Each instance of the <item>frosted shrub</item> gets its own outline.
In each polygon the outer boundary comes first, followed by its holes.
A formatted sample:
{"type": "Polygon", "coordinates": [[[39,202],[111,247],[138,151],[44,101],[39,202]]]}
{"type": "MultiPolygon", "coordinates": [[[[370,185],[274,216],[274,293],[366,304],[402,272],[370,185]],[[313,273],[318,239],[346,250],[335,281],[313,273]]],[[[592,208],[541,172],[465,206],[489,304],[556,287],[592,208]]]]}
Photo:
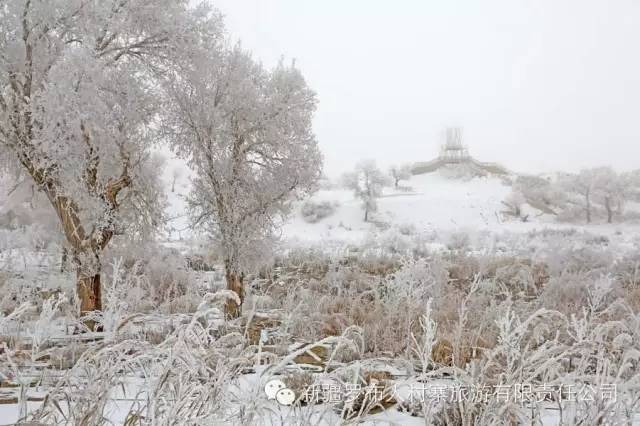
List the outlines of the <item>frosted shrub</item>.
{"type": "Polygon", "coordinates": [[[213,340],[208,328],[204,328],[195,318],[188,323],[181,325],[156,346],[134,339],[104,343],[85,351],[73,368],[64,373],[49,392],[41,407],[31,415],[31,420],[44,422],[48,424],[68,423],[73,424],[105,424],[110,401],[115,395],[136,401],[130,406],[127,416],[128,424],[170,424],[176,422],[188,424],[209,424],[233,413],[223,411],[231,395],[225,391],[239,368],[247,363],[237,345],[226,345],[229,339],[213,340]]]}
{"type": "Polygon", "coordinates": [[[456,232],[451,234],[448,240],[447,244],[447,248],[452,251],[458,251],[462,252],[468,250],[471,243],[471,240],[469,234],[465,232],[456,232]]]}
{"type": "Polygon", "coordinates": [[[120,252],[123,256],[121,261],[114,255],[110,263],[118,262],[121,275],[127,279],[130,285],[142,292],[141,296],[135,301],[137,305],[134,310],[148,312],[153,309],[159,309],[164,313],[185,312],[194,312],[200,300],[204,290],[197,287],[194,272],[187,269],[187,259],[179,252],[153,244],[144,245],[144,250],[132,248],[120,252]]]}
{"type": "Polygon", "coordinates": [[[413,242],[409,236],[405,235],[397,228],[391,228],[382,234],[376,242],[382,249],[393,255],[404,255],[409,253],[413,245],[413,242]]]}
{"type": "Polygon", "coordinates": [[[9,313],[15,309],[16,305],[16,299],[15,294],[10,287],[8,274],[0,272],[0,315],[9,313]]]}
{"type": "Polygon", "coordinates": [[[415,225],[411,223],[407,223],[398,226],[398,230],[401,235],[408,236],[414,235],[417,233],[417,229],[415,225]]]}
{"type": "Polygon", "coordinates": [[[535,176],[518,176],[513,185],[514,190],[521,193],[526,201],[534,207],[546,213],[555,214],[565,206],[567,196],[559,187],[549,180],[535,176]]]}
{"type": "Polygon", "coordinates": [[[37,307],[40,304],[41,300],[38,295],[37,287],[31,282],[27,283],[14,277],[7,280],[0,294],[0,314],[3,313],[8,314],[14,311],[15,309],[24,304],[29,303],[37,307]]]}
{"type": "Polygon", "coordinates": [[[432,316],[432,300],[427,300],[425,312],[419,319],[421,333],[416,338],[416,334],[412,333],[410,334],[411,340],[411,357],[416,359],[420,362],[421,372],[424,375],[434,367],[434,362],[432,356],[437,340],[437,325],[432,316]]]}
{"type": "Polygon", "coordinates": [[[103,286],[103,299],[106,303],[104,308],[100,316],[100,322],[105,333],[114,333],[118,327],[126,317],[136,312],[140,312],[143,307],[144,299],[148,296],[143,289],[144,276],[137,274],[137,265],[128,271],[124,268],[122,259],[116,259],[112,264],[109,279],[103,286]]]}
{"type": "Polygon", "coordinates": [[[558,212],[557,217],[558,222],[576,223],[584,223],[584,208],[581,206],[573,204],[565,204],[558,212]]]}
{"type": "Polygon", "coordinates": [[[434,296],[444,289],[444,284],[447,280],[447,272],[443,267],[443,263],[435,259],[431,262],[426,260],[420,259],[415,261],[404,259],[399,269],[388,279],[383,282],[383,284],[389,297],[400,297],[404,296],[415,299],[419,301],[425,301],[430,297],[434,296]]]}
{"type": "Polygon", "coordinates": [[[312,247],[313,248],[296,248],[291,250],[284,256],[275,259],[274,268],[284,271],[297,271],[312,276],[323,276],[327,271],[333,259],[325,252],[321,249],[312,247]]]}
{"type": "Polygon", "coordinates": [[[162,311],[170,313],[177,312],[193,312],[197,306],[201,299],[200,294],[202,291],[196,285],[195,276],[189,271],[184,268],[184,259],[175,257],[153,259],[146,268],[146,273],[152,298],[159,306],[162,311]]]}
{"type": "Polygon", "coordinates": [[[612,272],[625,294],[624,299],[628,302],[630,306],[636,313],[640,312],[640,257],[637,253],[633,253],[624,256],[623,258],[618,260],[615,264],[612,272]]]}
{"type": "Polygon", "coordinates": [[[393,250],[386,250],[367,250],[358,257],[357,264],[358,266],[363,272],[374,275],[385,276],[397,270],[400,264],[401,256],[395,254],[393,250]]]}
{"type": "Polygon", "coordinates": [[[62,298],[58,298],[57,296],[52,296],[43,302],[41,310],[37,319],[33,324],[33,330],[31,334],[31,341],[34,353],[36,353],[47,343],[49,338],[57,332],[60,332],[59,324],[57,324],[55,320],[60,312],[61,306],[67,301],[62,298]]]}
{"type": "Polygon", "coordinates": [[[333,215],[337,207],[337,203],[329,201],[321,201],[317,202],[309,200],[304,203],[301,208],[301,213],[304,220],[308,223],[316,223],[323,219],[333,215]]]}
{"type": "MultiPolygon", "coordinates": [[[[520,298],[537,296],[541,288],[546,284],[549,279],[548,269],[544,263],[534,263],[526,259],[507,257],[503,257],[491,261],[488,267],[487,275],[498,284],[498,287],[502,286],[512,294],[516,295],[520,298]]],[[[499,293],[499,287],[494,290],[499,293]]]]}
{"type": "Polygon", "coordinates": [[[549,272],[553,275],[558,275],[564,272],[588,272],[593,275],[598,275],[610,269],[614,263],[616,255],[613,250],[609,247],[601,245],[588,234],[572,237],[569,244],[567,244],[568,239],[559,235],[553,237],[539,249],[535,255],[535,258],[545,263],[549,267],[549,272]]]}

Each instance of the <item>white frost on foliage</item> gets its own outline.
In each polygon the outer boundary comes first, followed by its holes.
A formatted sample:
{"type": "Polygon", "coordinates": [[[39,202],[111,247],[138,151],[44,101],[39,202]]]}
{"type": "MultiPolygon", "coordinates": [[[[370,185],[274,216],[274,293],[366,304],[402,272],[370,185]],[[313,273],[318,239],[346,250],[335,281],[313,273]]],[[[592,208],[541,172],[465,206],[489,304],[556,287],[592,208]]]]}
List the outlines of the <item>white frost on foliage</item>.
{"type": "Polygon", "coordinates": [[[192,66],[171,78],[167,85],[169,115],[163,126],[178,154],[185,158],[193,171],[192,189],[187,199],[193,223],[201,226],[219,242],[227,271],[236,275],[242,273],[249,262],[263,260],[269,242],[289,211],[292,198],[310,190],[320,176],[321,158],[311,124],[316,105],[315,93],[308,88],[300,71],[293,65],[278,64],[273,70],[266,70],[247,53],[237,46],[225,49],[218,55],[202,55],[195,58],[192,66]]]}

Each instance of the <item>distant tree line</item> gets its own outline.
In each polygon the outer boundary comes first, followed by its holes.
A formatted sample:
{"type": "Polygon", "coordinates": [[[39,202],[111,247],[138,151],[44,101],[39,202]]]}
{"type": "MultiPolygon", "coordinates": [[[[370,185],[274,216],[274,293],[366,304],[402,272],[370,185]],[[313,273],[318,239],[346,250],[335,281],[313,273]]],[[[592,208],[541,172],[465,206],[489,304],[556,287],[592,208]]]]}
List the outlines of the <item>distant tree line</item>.
{"type": "Polygon", "coordinates": [[[537,176],[519,176],[513,181],[511,193],[504,202],[510,214],[517,216],[524,220],[528,219],[522,212],[522,207],[526,204],[544,213],[556,216],[559,221],[568,222],[583,221],[587,223],[602,221],[609,223],[620,222],[633,216],[633,209],[628,209],[629,203],[640,202],[640,170],[630,172],[620,173],[609,167],[598,167],[582,170],[577,173],[566,173],[553,178],[545,178],[537,176]]]}

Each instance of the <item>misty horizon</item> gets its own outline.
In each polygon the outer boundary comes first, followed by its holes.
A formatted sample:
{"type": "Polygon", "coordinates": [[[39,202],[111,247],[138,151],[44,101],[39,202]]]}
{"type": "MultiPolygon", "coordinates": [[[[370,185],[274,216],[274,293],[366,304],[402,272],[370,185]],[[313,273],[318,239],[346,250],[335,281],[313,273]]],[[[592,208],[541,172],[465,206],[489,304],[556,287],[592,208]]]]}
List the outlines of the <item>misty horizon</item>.
{"type": "Polygon", "coordinates": [[[395,163],[426,161],[438,155],[447,126],[464,127],[464,141],[473,156],[482,161],[498,162],[517,172],[539,173],[559,171],[573,172],[585,167],[612,166],[621,170],[636,169],[640,131],[634,114],[640,110],[640,51],[637,47],[640,29],[632,24],[640,17],[640,4],[628,1],[612,3],[596,2],[505,2],[403,2],[392,6],[381,2],[341,2],[303,3],[287,0],[237,2],[222,0],[215,5],[225,16],[225,24],[230,36],[252,51],[255,58],[272,67],[280,58],[295,61],[320,99],[314,126],[325,160],[325,173],[332,177],[350,169],[359,159],[372,158],[383,168],[395,163]]]}

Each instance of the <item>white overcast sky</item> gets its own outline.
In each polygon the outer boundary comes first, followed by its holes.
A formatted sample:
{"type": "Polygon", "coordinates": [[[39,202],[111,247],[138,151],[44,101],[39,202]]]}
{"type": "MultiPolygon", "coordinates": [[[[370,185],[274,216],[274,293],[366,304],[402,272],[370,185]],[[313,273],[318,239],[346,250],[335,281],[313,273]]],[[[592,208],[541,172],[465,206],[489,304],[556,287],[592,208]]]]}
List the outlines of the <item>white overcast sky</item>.
{"type": "Polygon", "coordinates": [[[497,161],[516,171],[540,172],[603,165],[625,169],[640,168],[640,0],[216,0],[213,5],[225,14],[228,33],[266,65],[272,66],[281,56],[294,59],[320,98],[314,126],[325,160],[325,171],[333,176],[353,166],[361,158],[375,158],[381,166],[436,157],[446,126],[464,126],[464,139],[474,157],[484,161],[497,161]]]}

